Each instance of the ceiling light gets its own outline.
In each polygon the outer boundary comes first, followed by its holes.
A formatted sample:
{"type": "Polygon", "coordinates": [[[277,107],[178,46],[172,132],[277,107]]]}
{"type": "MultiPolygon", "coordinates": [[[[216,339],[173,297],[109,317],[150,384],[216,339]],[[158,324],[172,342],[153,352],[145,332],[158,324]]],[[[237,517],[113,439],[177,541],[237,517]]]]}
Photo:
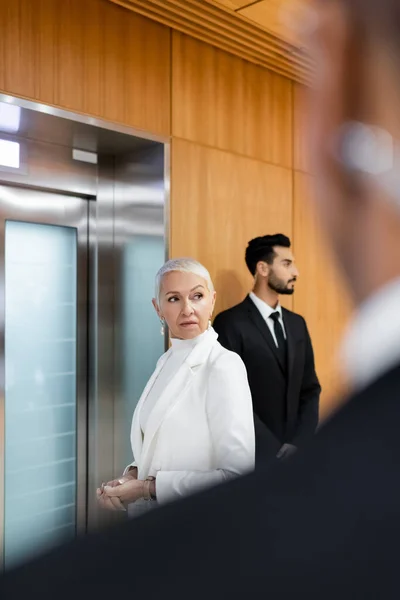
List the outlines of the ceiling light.
{"type": "Polygon", "coordinates": [[[19,130],[20,124],[21,109],[19,106],[2,102],[0,102],[0,130],[10,133],[15,133],[19,130]]]}
{"type": "Polygon", "coordinates": [[[75,149],[73,149],[73,159],[76,160],[85,162],[93,164],[97,164],[98,160],[97,153],[91,152],[75,149]]]}
{"type": "Polygon", "coordinates": [[[8,140],[0,139],[0,166],[18,169],[20,166],[20,144],[17,142],[13,142],[8,140]]]}

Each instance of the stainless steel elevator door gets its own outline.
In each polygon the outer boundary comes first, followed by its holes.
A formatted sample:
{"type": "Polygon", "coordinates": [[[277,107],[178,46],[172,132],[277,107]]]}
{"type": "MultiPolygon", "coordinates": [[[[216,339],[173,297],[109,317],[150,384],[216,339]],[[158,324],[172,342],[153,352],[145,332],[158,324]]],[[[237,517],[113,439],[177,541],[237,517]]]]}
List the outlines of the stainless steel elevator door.
{"type": "Polygon", "coordinates": [[[0,185],[0,426],[3,430],[0,434],[0,528],[3,562],[6,568],[69,538],[85,527],[86,520],[87,408],[87,313],[88,199],[4,185],[0,185]]]}

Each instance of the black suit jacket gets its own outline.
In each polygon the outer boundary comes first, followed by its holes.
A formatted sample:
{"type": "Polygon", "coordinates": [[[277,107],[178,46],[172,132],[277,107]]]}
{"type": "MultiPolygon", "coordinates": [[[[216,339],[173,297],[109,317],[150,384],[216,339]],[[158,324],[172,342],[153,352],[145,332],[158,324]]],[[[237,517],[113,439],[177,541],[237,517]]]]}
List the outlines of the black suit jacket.
{"type": "Polygon", "coordinates": [[[283,308],[282,313],[287,337],[288,351],[288,365],[285,371],[279,360],[277,349],[269,328],[256,306],[248,295],[242,303],[219,314],[214,321],[214,327],[218,334],[221,344],[240,355],[246,366],[252,395],[255,420],[257,451],[257,462],[274,457],[284,442],[300,446],[314,434],[318,423],[319,398],[321,389],[315,370],[313,350],[310,337],[303,317],[283,308]]]}
{"type": "Polygon", "coordinates": [[[250,475],[150,513],[142,518],[121,524],[114,529],[79,540],[0,578],[0,598],[37,597],[57,597],[60,590],[80,598],[79,592],[106,594],[126,593],[126,597],[154,599],[172,597],[176,600],[216,600],[236,598],[271,598],[275,600],[305,599],[310,600],[398,600],[400,595],[399,556],[400,522],[400,443],[399,434],[400,412],[400,365],[352,399],[314,438],[309,447],[301,449],[294,457],[269,470],[259,470],[250,475]]]}

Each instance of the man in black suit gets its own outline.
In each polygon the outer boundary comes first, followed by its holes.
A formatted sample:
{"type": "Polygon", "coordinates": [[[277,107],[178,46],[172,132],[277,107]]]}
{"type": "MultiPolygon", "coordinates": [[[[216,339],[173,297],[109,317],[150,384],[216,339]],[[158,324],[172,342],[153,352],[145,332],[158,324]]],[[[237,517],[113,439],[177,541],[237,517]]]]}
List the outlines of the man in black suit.
{"type": "Polygon", "coordinates": [[[400,596],[399,559],[400,519],[400,189],[398,183],[400,168],[399,144],[388,142],[400,139],[400,119],[397,100],[400,90],[400,2],[389,0],[325,0],[316,4],[316,13],[304,29],[312,33],[312,48],[316,74],[311,109],[317,184],[316,204],[326,235],[347,278],[358,311],[344,343],[344,365],[355,392],[346,405],[321,428],[312,443],[275,469],[263,470],[158,510],[108,532],[83,538],[0,579],[0,598],[56,597],[62,592],[78,598],[80,591],[121,598],[165,598],[201,600],[270,598],[274,600],[398,600],[400,596]],[[369,114],[380,129],[355,122],[369,114]]]}
{"type": "Polygon", "coordinates": [[[252,395],[256,435],[256,464],[263,465],[276,456],[282,458],[289,455],[314,435],[318,422],[319,395],[321,390],[315,370],[312,345],[305,321],[300,315],[281,307],[278,296],[293,294],[298,274],[288,237],[282,234],[275,234],[255,238],[249,242],[245,255],[246,264],[255,281],[253,291],[239,304],[219,314],[214,321],[214,327],[218,334],[221,344],[240,355],[246,366],[252,395]]]}

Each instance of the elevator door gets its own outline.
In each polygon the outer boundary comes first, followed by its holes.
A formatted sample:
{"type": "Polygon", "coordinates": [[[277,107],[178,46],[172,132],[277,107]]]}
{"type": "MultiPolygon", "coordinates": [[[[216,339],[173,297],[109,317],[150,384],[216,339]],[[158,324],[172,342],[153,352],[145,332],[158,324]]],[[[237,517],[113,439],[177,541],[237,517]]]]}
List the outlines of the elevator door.
{"type": "Polygon", "coordinates": [[[87,341],[87,293],[88,199],[22,188],[0,185],[0,424],[2,428],[0,455],[1,482],[0,497],[0,518],[3,564],[7,568],[74,536],[79,529],[84,529],[86,521],[87,341]]]}

